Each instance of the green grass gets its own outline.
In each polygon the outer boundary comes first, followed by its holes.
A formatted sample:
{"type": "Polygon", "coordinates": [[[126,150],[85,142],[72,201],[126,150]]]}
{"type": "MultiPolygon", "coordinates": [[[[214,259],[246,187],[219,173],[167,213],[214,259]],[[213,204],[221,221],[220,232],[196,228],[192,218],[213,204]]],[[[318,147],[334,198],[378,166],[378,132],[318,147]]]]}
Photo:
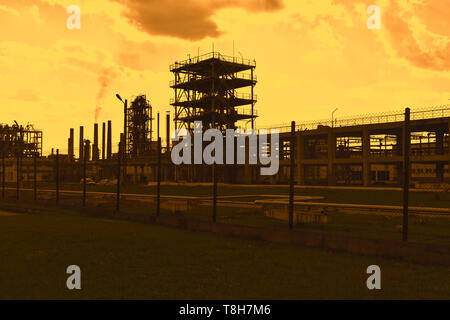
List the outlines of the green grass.
{"type": "MultiPolygon", "coordinates": [[[[338,233],[361,237],[379,239],[402,239],[401,231],[402,219],[400,215],[392,216],[369,214],[343,214],[338,212],[329,214],[329,222],[322,225],[296,225],[295,229],[299,231],[306,229],[317,229],[329,232],[338,233]]],[[[450,228],[450,217],[411,216],[409,220],[409,241],[418,242],[450,245],[450,237],[448,236],[450,228]]],[[[224,207],[219,204],[217,211],[217,221],[220,222],[254,226],[262,226],[287,229],[287,221],[265,217],[262,209],[252,208],[224,207]]],[[[114,210],[116,201],[114,193],[103,199],[88,194],[87,203],[88,209],[95,211],[109,211],[114,210]]],[[[129,213],[150,214],[155,214],[155,204],[130,200],[121,200],[121,210],[129,213]]],[[[188,218],[212,221],[212,204],[197,207],[187,212],[178,213],[188,218]]],[[[81,194],[61,194],[60,204],[67,207],[81,207],[81,194]]],[[[22,190],[21,197],[21,204],[27,202],[32,204],[32,192],[22,190]]],[[[7,199],[14,199],[16,193],[12,190],[8,190],[7,199]]],[[[54,205],[54,200],[40,201],[41,205],[54,205]]],[[[329,197],[337,197],[331,192],[329,197]]],[[[332,190],[339,193],[339,190],[332,190]]],[[[196,192],[196,188],[191,188],[196,192]]],[[[231,189],[236,191],[236,187],[231,189]]],[[[55,196],[47,194],[47,196],[55,196]]]]}
{"type": "Polygon", "coordinates": [[[69,210],[49,208],[48,213],[0,217],[0,277],[1,281],[0,298],[43,299],[53,298],[72,299],[138,298],[161,299],[252,299],[359,298],[367,299],[388,298],[450,298],[449,268],[419,265],[392,260],[269,243],[261,241],[229,237],[142,224],[81,216],[69,210]],[[80,265],[82,272],[82,291],[70,291],[65,288],[67,266],[73,264],[80,265]],[[366,287],[366,267],[373,264],[380,265],[382,273],[382,291],[369,291],[366,287]]]}

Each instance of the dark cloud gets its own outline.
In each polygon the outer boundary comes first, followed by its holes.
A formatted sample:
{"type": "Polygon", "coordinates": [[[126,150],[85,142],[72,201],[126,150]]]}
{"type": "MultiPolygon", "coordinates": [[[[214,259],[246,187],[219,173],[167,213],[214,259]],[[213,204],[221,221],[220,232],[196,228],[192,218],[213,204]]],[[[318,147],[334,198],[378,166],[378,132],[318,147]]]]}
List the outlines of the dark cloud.
{"type": "Polygon", "coordinates": [[[197,0],[113,0],[124,5],[126,8],[123,14],[134,24],[140,29],[150,34],[155,35],[171,36],[179,38],[193,41],[202,39],[206,37],[217,37],[222,34],[217,25],[212,19],[215,12],[221,9],[235,7],[242,8],[251,12],[272,12],[283,8],[283,0],[207,0],[203,1],[197,0]]]}

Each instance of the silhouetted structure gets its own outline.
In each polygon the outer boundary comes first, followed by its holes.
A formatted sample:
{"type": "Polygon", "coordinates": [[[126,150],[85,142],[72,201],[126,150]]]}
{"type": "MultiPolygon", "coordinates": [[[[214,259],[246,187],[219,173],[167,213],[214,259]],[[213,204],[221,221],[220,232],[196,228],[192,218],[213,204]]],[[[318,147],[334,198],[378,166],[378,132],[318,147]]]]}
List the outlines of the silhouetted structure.
{"type": "Polygon", "coordinates": [[[148,155],[151,149],[152,129],[152,108],[149,101],[147,100],[146,95],[138,95],[131,103],[127,110],[127,153],[130,158],[138,157],[148,155]]]}
{"type": "Polygon", "coordinates": [[[215,51],[204,55],[177,62],[170,66],[170,70],[174,75],[175,79],[169,83],[176,96],[169,102],[175,109],[174,121],[176,130],[184,128],[192,132],[194,128],[194,121],[202,121],[204,130],[211,128],[218,128],[222,130],[236,128],[236,122],[240,120],[250,120],[254,125],[254,120],[257,116],[254,109],[256,98],[253,93],[256,80],[254,72],[257,62],[239,58],[225,56],[215,51]],[[241,93],[236,90],[250,87],[250,93],[241,93]],[[249,74],[243,73],[250,70],[249,74]]]}
{"type": "Polygon", "coordinates": [[[73,160],[74,158],[74,129],[72,128],[70,128],[70,135],[68,141],[68,156],[70,160],[73,160]]]}
{"type": "Polygon", "coordinates": [[[42,131],[36,130],[34,128],[31,124],[26,125],[25,127],[15,122],[12,126],[0,124],[0,139],[1,149],[0,151],[5,153],[5,157],[13,157],[19,154],[23,157],[33,157],[35,154],[42,155],[42,131]]]}

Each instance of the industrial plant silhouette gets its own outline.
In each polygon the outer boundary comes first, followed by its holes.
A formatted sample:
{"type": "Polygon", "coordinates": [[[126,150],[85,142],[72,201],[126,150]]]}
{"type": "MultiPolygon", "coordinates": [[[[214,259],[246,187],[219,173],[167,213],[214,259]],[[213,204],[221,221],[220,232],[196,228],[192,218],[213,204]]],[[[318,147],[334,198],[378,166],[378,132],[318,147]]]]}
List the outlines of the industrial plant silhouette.
{"type": "MultiPolygon", "coordinates": [[[[175,78],[169,84],[175,95],[169,100],[174,112],[166,114],[166,133],[160,132],[161,113],[154,111],[149,96],[142,92],[128,98],[115,94],[123,105],[123,123],[95,123],[92,142],[81,123],[76,144],[75,128],[68,128],[67,155],[54,148],[49,156],[42,153],[43,132],[30,125],[0,125],[1,161],[1,206],[3,210],[30,214],[54,212],[61,218],[67,212],[94,217],[131,221],[198,232],[203,231],[229,236],[347,252],[359,257],[393,258],[397,261],[445,267],[450,265],[448,228],[450,177],[450,106],[414,108],[388,113],[330,119],[305,123],[292,121],[290,126],[258,128],[256,104],[256,61],[213,52],[170,64],[170,71],[175,78]],[[186,142],[174,137],[176,132],[186,135],[202,133],[217,128],[226,143],[231,129],[243,132],[245,145],[232,144],[233,150],[225,148],[224,159],[230,151],[235,158],[238,152],[244,152],[244,162],[194,163],[194,153],[190,163],[177,164],[173,162],[172,151],[177,144],[186,142]],[[274,154],[280,168],[275,175],[262,175],[260,169],[267,166],[259,157],[255,164],[248,160],[256,153],[274,154]],[[120,141],[112,141],[112,125],[121,127],[120,141]],[[250,148],[250,135],[258,136],[256,149],[250,148]],[[277,139],[258,139],[269,132],[278,134],[277,139]]],[[[200,151],[208,144],[200,141],[200,151]]],[[[192,139],[192,148],[198,142],[192,139]]]]}

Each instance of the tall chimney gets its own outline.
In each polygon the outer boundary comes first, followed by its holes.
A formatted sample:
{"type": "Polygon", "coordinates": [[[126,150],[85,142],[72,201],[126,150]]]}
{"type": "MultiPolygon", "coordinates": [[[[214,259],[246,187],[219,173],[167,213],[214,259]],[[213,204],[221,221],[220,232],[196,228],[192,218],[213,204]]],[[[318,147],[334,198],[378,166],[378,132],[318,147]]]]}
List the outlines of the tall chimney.
{"type": "Polygon", "coordinates": [[[96,161],[97,160],[99,159],[99,155],[98,140],[98,125],[96,122],[94,125],[94,140],[93,145],[92,160],[96,161]]]}
{"type": "Polygon", "coordinates": [[[112,155],[112,124],[111,120],[108,120],[107,135],[107,159],[111,159],[112,155]]]}
{"type": "Polygon", "coordinates": [[[87,152],[86,156],[86,160],[89,161],[91,158],[91,145],[90,140],[86,140],[85,142],[86,146],[86,152],[87,152]]]}
{"type": "Polygon", "coordinates": [[[105,157],[105,125],[106,125],[104,121],[102,124],[102,158],[104,161],[105,157]]]}
{"type": "Polygon", "coordinates": [[[166,117],[166,139],[167,137],[166,146],[166,152],[169,152],[170,148],[170,111],[168,111],[166,117]]]}
{"type": "Polygon", "coordinates": [[[79,144],[79,160],[82,161],[83,159],[84,143],[84,139],[83,135],[84,131],[84,127],[82,126],[80,126],[79,144]]]}
{"type": "Polygon", "coordinates": [[[68,140],[68,155],[70,160],[73,160],[74,156],[74,129],[72,128],[70,128],[70,136],[68,140]]]}

